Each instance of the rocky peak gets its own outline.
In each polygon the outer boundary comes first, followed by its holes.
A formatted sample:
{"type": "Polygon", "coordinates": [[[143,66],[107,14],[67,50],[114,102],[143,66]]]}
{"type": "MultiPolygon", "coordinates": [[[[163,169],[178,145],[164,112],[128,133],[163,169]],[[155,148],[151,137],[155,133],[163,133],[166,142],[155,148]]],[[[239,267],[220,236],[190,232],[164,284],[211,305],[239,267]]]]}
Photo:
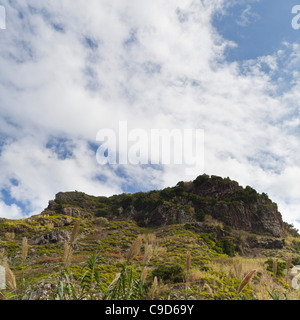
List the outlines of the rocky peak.
{"type": "Polygon", "coordinates": [[[241,187],[238,183],[227,178],[224,179],[216,176],[209,176],[205,174],[196,178],[190,188],[191,192],[203,197],[210,197],[215,199],[215,203],[202,206],[203,212],[210,213],[215,218],[236,229],[240,229],[256,233],[266,233],[278,237],[282,237],[284,230],[284,224],[280,213],[275,203],[270,200],[266,193],[258,194],[254,189],[249,186],[245,188],[241,187]]]}
{"type": "Polygon", "coordinates": [[[131,219],[137,221],[140,226],[159,226],[171,224],[196,222],[201,220],[208,215],[235,229],[240,229],[255,233],[268,234],[277,237],[282,237],[284,230],[284,223],[275,203],[273,203],[265,193],[259,194],[249,186],[245,188],[228,178],[223,178],[204,174],[189,182],[179,182],[175,187],[156,190],[146,193],[140,192],[133,194],[123,194],[110,197],[100,197],[90,196],[80,192],[74,192],[58,193],[54,201],[50,201],[47,210],[56,212],[73,217],[84,216],[91,216],[106,217],[112,219],[131,219]]]}

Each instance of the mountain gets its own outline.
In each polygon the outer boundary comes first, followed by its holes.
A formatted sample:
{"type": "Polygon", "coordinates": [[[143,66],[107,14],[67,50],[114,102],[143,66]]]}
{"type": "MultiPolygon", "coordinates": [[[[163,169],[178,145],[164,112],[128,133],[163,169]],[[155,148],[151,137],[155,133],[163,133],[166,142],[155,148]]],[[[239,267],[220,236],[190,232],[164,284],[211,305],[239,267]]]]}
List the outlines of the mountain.
{"type": "Polygon", "coordinates": [[[131,219],[137,222],[139,226],[149,227],[191,222],[204,221],[205,217],[209,215],[216,219],[233,228],[260,234],[267,234],[277,237],[282,237],[284,232],[284,224],[280,213],[275,203],[271,201],[265,193],[259,194],[252,188],[248,186],[244,188],[234,181],[216,176],[209,176],[205,174],[198,177],[193,182],[180,182],[174,187],[161,190],[142,193],[116,195],[108,198],[104,197],[93,197],[80,192],[57,193],[55,200],[49,202],[49,206],[42,214],[54,215],[58,213],[70,216],[90,216],[105,217],[111,219],[131,219]]]}
{"type": "Polygon", "coordinates": [[[299,235],[293,226],[284,222],[276,204],[264,193],[260,194],[248,186],[244,188],[231,179],[203,174],[189,182],[179,182],[176,186],[148,192],[115,195],[110,197],[88,195],[78,191],[58,193],[45,210],[38,215],[19,220],[0,219],[0,263],[9,266],[8,276],[14,274],[16,281],[10,281],[11,290],[0,290],[0,299],[27,299],[38,300],[91,298],[96,299],[190,299],[203,300],[254,299],[268,299],[270,290],[283,295],[289,287],[289,298],[298,298],[291,287],[291,274],[288,270],[294,265],[300,264],[300,246],[299,235]],[[243,289],[243,295],[237,295],[238,288],[243,278],[250,270],[256,270],[253,281],[243,289]],[[115,283],[125,286],[122,290],[115,283]]]}

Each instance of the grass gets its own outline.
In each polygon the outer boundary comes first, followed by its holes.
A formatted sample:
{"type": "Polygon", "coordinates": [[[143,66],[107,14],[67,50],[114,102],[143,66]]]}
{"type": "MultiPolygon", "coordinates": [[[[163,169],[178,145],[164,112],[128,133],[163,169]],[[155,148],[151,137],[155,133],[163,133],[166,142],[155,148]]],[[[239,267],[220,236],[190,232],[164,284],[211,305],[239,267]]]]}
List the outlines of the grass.
{"type": "MultiPolygon", "coordinates": [[[[74,218],[68,228],[71,240],[65,244],[34,245],[34,236],[24,237],[9,235],[8,240],[4,235],[11,230],[3,229],[3,236],[1,236],[0,247],[5,250],[10,270],[8,275],[15,277],[15,286],[13,280],[9,281],[10,288],[1,292],[2,299],[22,299],[26,296],[35,295],[47,283],[51,284],[49,294],[40,298],[59,299],[110,299],[118,297],[120,299],[173,299],[184,300],[188,299],[205,300],[258,299],[258,300],[283,299],[296,300],[300,299],[300,292],[290,288],[291,278],[286,270],[282,278],[267,270],[266,260],[269,256],[276,261],[287,261],[291,267],[292,258],[300,257],[297,250],[292,247],[293,239],[289,237],[288,244],[283,250],[265,250],[255,251],[253,255],[244,255],[237,253],[232,258],[213,249],[216,240],[204,241],[201,233],[182,224],[166,226],[151,229],[138,227],[134,221],[110,221],[102,219],[93,224],[93,220],[79,219],[74,218]],[[153,271],[159,267],[171,267],[177,265],[182,269],[183,277],[175,282],[166,275],[163,279],[153,271]],[[256,271],[249,275],[252,270],[256,271]]],[[[239,241],[245,242],[249,235],[243,232],[239,237],[239,241]]],[[[49,220],[45,222],[42,232],[46,232],[49,220]]],[[[236,240],[238,235],[232,231],[230,235],[236,240]]],[[[23,230],[24,221],[20,226],[23,230]]],[[[59,222],[55,216],[56,222],[59,226],[59,222]]],[[[217,228],[223,227],[218,223],[217,228]]]]}

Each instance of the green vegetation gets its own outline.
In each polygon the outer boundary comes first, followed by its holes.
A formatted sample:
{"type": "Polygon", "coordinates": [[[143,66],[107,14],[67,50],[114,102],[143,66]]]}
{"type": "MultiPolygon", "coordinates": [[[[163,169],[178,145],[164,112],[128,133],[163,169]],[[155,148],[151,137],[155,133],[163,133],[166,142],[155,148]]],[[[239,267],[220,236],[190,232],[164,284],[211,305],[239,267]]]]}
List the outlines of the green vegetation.
{"type": "Polygon", "coordinates": [[[175,187],[143,193],[115,195],[111,197],[94,197],[78,192],[63,193],[58,195],[40,215],[17,221],[1,219],[0,226],[0,262],[6,266],[8,277],[6,290],[0,290],[0,299],[21,300],[31,299],[58,300],[106,299],[129,300],[152,299],[240,300],[265,299],[299,299],[299,293],[291,288],[291,266],[300,264],[300,244],[299,235],[292,225],[285,224],[285,231],[280,239],[264,232],[254,234],[230,224],[229,213],[237,208],[249,209],[253,205],[255,219],[259,219],[265,211],[275,207],[266,194],[259,195],[252,187],[241,188],[235,181],[215,176],[202,175],[190,183],[179,182],[175,187]]]}
{"type": "MultiPolygon", "coordinates": [[[[153,229],[141,228],[134,221],[128,220],[109,221],[105,218],[95,218],[91,220],[82,220],[76,219],[68,229],[73,238],[71,255],[69,254],[70,262],[66,261],[66,247],[63,243],[39,245],[34,245],[33,241],[28,240],[27,252],[22,248],[27,241],[19,240],[12,242],[1,240],[0,247],[4,250],[11,269],[16,279],[16,287],[1,291],[2,299],[53,299],[62,300],[103,299],[124,299],[128,300],[151,299],[212,299],[216,300],[231,299],[270,299],[270,294],[274,299],[295,298],[295,294],[286,281],[286,263],[282,255],[289,251],[280,250],[276,253],[266,249],[260,252],[267,257],[270,253],[278,256],[276,278],[273,275],[273,258],[255,259],[237,256],[233,246],[238,238],[243,247],[252,236],[248,234],[242,235],[227,226],[213,225],[214,221],[191,224],[178,224],[153,229]],[[244,274],[253,269],[257,270],[253,278],[243,289],[241,293],[237,295],[244,274]],[[210,226],[214,232],[199,232],[200,229],[210,226]],[[239,271],[235,262],[238,258],[244,269],[239,271]],[[187,252],[190,252],[190,262],[187,272],[187,252]],[[45,286],[48,294],[38,295],[45,286]],[[78,235],[73,237],[76,221],[78,235]],[[227,234],[219,239],[218,233],[227,234]],[[86,235],[80,237],[81,232],[86,235]]],[[[298,263],[300,256],[294,252],[292,263],[298,263]]],[[[296,250],[288,246],[286,250],[296,250]]],[[[287,242],[292,245],[292,240],[287,242]]]]}
{"type": "Polygon", "coordinates": [[[153,277],[157,276],[156,277],[164,282],[168,281],[169,282],[177,283],[178,282],[182,282],[184,278],[184,269],[182,265],[178,264],[173,264],[175,265],[166,266],[168,265],[162,265],[154,269],[152,272],[153,277]]]}

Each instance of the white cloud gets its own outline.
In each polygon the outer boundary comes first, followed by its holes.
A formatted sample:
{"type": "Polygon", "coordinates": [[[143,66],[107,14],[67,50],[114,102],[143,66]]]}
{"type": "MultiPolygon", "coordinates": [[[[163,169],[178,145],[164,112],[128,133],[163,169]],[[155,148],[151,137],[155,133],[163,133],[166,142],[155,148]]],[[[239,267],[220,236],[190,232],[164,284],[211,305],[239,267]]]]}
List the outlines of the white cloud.
{"type": "MultiPolygon", "coordinates": [[[[35,0],[25,1],[4,2],[8,13],[8,28],[0,37],[0,84],[1,108],[0,113],[1,129],[5,142],[0,154],[0,187],[9,190],[12,198],[27,204],[30,214],[42,210],[58,191],[78,190],[97,195],[107,195],[122,192],[127,184],[142,189],[167,186],[192,177],[185,176],[185,166],[146,167],[101,167],[96,162],[95,150],[90,149],[88,142],[96,142],[96,134],[102,128],[118,129],[119,121],[126,120],[130,129],[140,128],[147,130],[158,128],[205,129],[205,171],[210,174],[228,176],[244,185],[256,186],[260,192],[266,192],[288,212],[287,217],[300,218],[299,206],[296,189],[299,166],[299,139],[297,115],[299,108],[299,77],[297,73],[298,45],[283,44],[282,49],[274,54],[241,63],[227,63],[223,55],[225,48],[234,44],[220,36],[211,24],[212,13],[225,9],[224,1],[137,1],[81,1],[54,1],[43,3],[35,0]],[[58,158],[55,148],[45,148],[53,137],[67,139],[71,154],[67,159],[58,158]],[[284,87],[286,73],[292,77],[292,87],[284,87]],[[18,186],[11,183],[11,178],[18,180],[18,186]],[[278,87],[283,90],[279,95],[278,87]]],[[[4,207],[9,217],[21,216],[21,209],[14,205],[4,207]]],[[[249,19],[250,9],[243,16],[249,19]]]]}
{"type": "Polygon", "coordinates": [[[14,219],[20,219],[21,216],[22,218],[22,211],[18,206],[14,204],[10,205],[6,205],[4,202],[0,201],[0,214],[1,218],[14,219]]]}
{"type": "Polygon", "coordinates": [[[252,8],[251,5],[247,5],[245,9],[242,12],[238,19],[236,20],[237,24],[243,27],[245,27],[251,23],[251,22],[259,17],[257,13],[252,12],[252,8]]]}

